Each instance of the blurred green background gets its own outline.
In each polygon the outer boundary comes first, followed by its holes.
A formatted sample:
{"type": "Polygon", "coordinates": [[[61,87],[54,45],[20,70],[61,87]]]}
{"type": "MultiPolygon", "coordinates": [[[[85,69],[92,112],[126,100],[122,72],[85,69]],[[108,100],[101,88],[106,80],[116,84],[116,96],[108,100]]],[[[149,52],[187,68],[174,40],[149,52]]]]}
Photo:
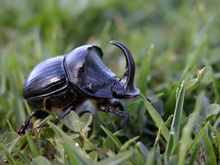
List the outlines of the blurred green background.
{"type": "MultiPolygon", "coordinates": [[[[127,45],[134,57],[136,68],[135,85],[139,87],[144,95],[152,100],[152,104],[165,121],[174,113],[175,101],[175,92],[183,74],[187,74],[184,78],[187,85],[184,106],[184,113],[185,117],[192,113],[195,105],[195,101],[202,90],[205,94],[203,105],[204,108],[213,103],[220,103],[219,95],[220,87],[219,79],[220,73],[220,1],[216,0],[209,1],[203,0],[138,0],[134,1],[120,0],[111,0],[107,1],[101,0],[56,0],[52,1],[34,0],[21,0],[17,1],[9,0],[0,0],[0,69],[1,73],[0,78],[0,134],[9,131],[7,121],[8,119],[16,130],[31,112],[24,100],[22,96],[22,86],[28,74],[34,66],[43,60],[51,57],[67,53],[76,47],[85,44],[96,44],[100,46],[104,53],[104,63],[119,76],[122,75],[125,65],[124,58],[121,52],[109,44],[110,39],[117,40],[127,45]],[[202,75],[202,77],[198,83],[197,78],[202,75]],[[148,59],[149,52],[151,52],[151,57],[148,59]],[[201,75],[197,76],[200,70],[201,75]],[[201,71],[204,67],[207,69],[201,71]]],[[[129,137],[140,135],[145,145],[150,146],[154,141],[156,129],[144,106],[133,107],[132,103],[139,100],[138,99],[122,102],[127,107],[128,111],[134,118],[132,122],[134,129],[129,131],[129,137]]],[[[105,116],[104,119],[110,119],[105,116]]]]}

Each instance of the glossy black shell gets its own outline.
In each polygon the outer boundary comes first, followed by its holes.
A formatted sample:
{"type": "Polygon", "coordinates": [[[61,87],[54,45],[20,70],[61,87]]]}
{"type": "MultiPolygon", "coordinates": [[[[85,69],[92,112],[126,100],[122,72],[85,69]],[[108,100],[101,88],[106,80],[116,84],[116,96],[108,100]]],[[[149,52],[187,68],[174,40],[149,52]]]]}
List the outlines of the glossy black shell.
{"type": "Polygon", "coordinates": [[[98,98],[113,98],[112,88],[115,83],[116,79],[116,77],[114,73],[109,70],[101,60],[101,58],[103,54],[100,48],[96,46],[92,45],[86,45],[75,49],[67,55],[66,55],[64,59],[64,63],[65,69],[67,73],[68,80],[75,86],[88,96],[98,98]]]}
{"type": "Polygon", "coordinates": [[[59,56],[57,57],[51,58],[44,61],[35,66],[29,75],[25,82],[23,86],[23,94],[24,98],[28,99],[35,98],[40,98],[49,96],[63,93],[68,87],[69,82],[67,79],[63,64],[64,56],[59,56]]]}

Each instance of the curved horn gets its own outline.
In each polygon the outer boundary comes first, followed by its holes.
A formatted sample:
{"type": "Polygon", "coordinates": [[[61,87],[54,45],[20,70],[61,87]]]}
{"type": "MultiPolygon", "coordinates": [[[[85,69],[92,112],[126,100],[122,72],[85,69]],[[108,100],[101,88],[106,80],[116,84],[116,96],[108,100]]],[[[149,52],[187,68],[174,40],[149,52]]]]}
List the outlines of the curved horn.
{"type": "MultiPolygon", "coordinates": [[[[118,93],[118,95],[124,94],[127,95],[135,95],[135,96],[139,94],[139,90],[135,88],[134,88],[133,84],[135,72],[135,65],[134,60],[128,48],[123,44],[117,41],[113,40],[111,40],[110,43],[120,48],[123,52],[125,56],[126,60],[126,67],[124,73],[122,77],[119,81],[120,83],[124,88],[123,92],[119,90],[120,91],[113,91],[117,93],[118,93]]],[[[116,84],[116,88],[118,88],[117,86],[116,84]]]]}

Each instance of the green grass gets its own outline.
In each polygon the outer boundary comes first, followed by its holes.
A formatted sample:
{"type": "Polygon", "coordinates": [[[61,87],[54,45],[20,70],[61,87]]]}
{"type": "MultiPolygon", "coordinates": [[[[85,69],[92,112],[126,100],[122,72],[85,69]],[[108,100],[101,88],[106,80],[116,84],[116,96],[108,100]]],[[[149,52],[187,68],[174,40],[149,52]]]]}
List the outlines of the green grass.
{"type": "Polygon", "coordinates": [[[216,0],[211,1],[181,0],[173,1],[151,0],[147,1],[141,0],[130,3],[124,0],[120,1],[115,0],[107,1],[98,0],[84,1],[33,1],[23,0],[18,3],[10,0],[1,2],[0,13],[0,69],[1,73],[0,82],[0,161],[6,160],[11,164],[130,164],[143,164],[147,165],[158,164],[180,165],[185,164],[220,164],[220,136],[219,127],[220,119],[219,115],[220,109],[220,64],[220,31],[219,27],[220,23],[220,2],[216,0]],[[125,65],[124,58],[120,51],[109,44],[110,39],[118,40],[128,46],[134,57],[136,65],[135,85],[140,89],[141,95],[134,99],[121,101],[128,113],[133,117],[130,128],[123,128],[123,120],[119,117],[101,112],[93,115],[85,111],[94,109],[90,104],[83,105],[77,113],[72,112],[57,125],[50,123],[58,114],[52,114],[47,120],[51,127],[36,131],[28,132],[20,137],[15,131],[33,111],[26,103],[22,96],[22,86],[28,74],[34,66],[44,59],[67,53],[78,46],[90,43],[100,45],[104,53],[103,62],[120,77],[123,73],[125,65]],[[146,96],[151,102],[146,101],[146,96]]]}

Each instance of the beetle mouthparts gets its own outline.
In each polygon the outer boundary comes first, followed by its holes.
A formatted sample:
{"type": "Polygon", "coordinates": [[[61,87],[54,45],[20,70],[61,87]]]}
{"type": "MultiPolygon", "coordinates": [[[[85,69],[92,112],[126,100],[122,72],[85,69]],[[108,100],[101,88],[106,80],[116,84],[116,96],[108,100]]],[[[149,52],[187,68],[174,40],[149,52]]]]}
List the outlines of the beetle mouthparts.
{"type": "Polygon", "coordinates": [[[118,82],[117,80],[113,88],[114,96],[117,97],[134,97],[138,95],[139,95],[139,90],[136,88],[134,88],[133,84],[135,72],[135,65],[134,60],[129,50],[125,45],[120,42],[113,40],[111,40],[110,43],[120,48],[123,52],[125,56],[126,60],[126,67],[123,75],[122,78],[120,78],[118,82]]]}

